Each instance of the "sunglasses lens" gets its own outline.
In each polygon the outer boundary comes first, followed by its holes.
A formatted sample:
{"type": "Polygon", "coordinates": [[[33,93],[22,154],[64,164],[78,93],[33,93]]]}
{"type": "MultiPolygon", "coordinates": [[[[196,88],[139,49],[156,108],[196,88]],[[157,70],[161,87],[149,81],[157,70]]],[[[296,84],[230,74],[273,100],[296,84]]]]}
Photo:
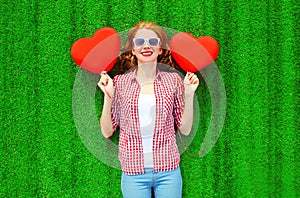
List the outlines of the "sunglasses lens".
{"type": "Polygon", "coordinates": [[[159,42],[160,41],[156,38],[150,38],[149,41],[149,45],[154,46],[158,46],[159,42]]]}
{"type": "Polygon", "coordinates": [[[136,38],[134,41],[135,45],[138,47],[143,46],[145,41],[143,38],[136,38]]]}

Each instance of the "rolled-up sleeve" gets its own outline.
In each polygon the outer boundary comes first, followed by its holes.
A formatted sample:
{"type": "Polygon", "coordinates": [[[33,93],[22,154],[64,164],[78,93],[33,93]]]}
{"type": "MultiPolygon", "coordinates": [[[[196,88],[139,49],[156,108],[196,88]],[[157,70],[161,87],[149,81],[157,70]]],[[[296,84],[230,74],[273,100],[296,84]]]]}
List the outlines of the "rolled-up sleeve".
{"type": "Polygon", "coordinates": [[[182,79],[177,75],[176,81],[176,85],[174,95],[174,101],[173,112],[173,116],[175,120],[175,122],[178,128],[181,126],[183,113],[184,108],[185,104],[185,99],[184,101],[185,96],[184,91],[184,84],[182,79]]]}
{"type": "Polygon", "coordinates": [[[118,76],[115,76],[113,79],[114,89],[114,93],[112,101],[112,107],[111,111],[112,117],[112,125],[114,130],[116,130],[117,126],[119,125],[120,115],[120,107],[119,103],[120,103],[119,97],[120,99],[119,93],[118,76]]]}

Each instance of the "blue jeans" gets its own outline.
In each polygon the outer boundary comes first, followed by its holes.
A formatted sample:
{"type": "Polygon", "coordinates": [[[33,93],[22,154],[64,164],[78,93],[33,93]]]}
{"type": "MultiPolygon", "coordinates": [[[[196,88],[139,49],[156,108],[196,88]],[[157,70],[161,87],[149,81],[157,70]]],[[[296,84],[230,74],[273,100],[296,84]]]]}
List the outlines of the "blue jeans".
{"type": "Polygon", "coordinates": [[[151,187],[154,190],[155,198],[182,198],[182,180],[180,168],[179,166],[177,169],[171,171],[159,172],[155,173],[152,168],[145,169],[145,174],[133,175],[122,174],[121,185],[122,193],[124,198],[151,198],[151,187]]]}

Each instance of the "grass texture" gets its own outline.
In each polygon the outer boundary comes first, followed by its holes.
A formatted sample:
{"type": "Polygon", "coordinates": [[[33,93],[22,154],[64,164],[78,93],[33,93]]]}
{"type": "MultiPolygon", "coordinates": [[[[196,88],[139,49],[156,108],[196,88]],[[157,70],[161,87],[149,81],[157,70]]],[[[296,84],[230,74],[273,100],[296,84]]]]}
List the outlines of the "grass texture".
{"type": "MultiPolygon", "coordinates": [[[[120,32],[128,29],[141,20],[151,20],[164,27],[191,33],[197,37],[206,35],[214,37],[220,45],[220,53],[216,63],[225,85],[227,99],[225,124],[216,144],[208,154],[203,157],[191,157],[186,153],[182,154],[183,197],[189,198],[206,197],[300,197],[299,92],[299,2],[288,0],[274,1],[215,0],[163,1],[112,0],[100,1],[51,0],[37,1],[2,1],[0,6],[1,48],[0,52],[1,68],[1,122],[0,197],[121,197],[120,183],[121,171],[103,163],[87,149],[77,131],[72,110],[72,94],[74,81],[79,70],[70,55],[70,48],[75,41],[83,37],[91,37],[96,30],[103,27],[112,27],[120,32]]],[[[197,94],[200,112],[200,119],[196,135],[189,148],[190,153],[198,153],[210,120],[210,96],[205,83],[201,81],[197,94]]],[[[101,111],[101,104],[95,101],[98,118],[101,111]]],[[[98,90],[96,97],[101,101],[102,93],[98,90]]]]}

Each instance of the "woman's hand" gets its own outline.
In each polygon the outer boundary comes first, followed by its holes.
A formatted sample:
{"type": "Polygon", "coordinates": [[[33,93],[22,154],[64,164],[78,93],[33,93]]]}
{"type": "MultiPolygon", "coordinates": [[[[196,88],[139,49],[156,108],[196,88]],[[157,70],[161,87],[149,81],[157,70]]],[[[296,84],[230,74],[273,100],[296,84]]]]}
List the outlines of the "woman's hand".
{"type": "Polygon", "coordinates": [[[109,75],[105,72],[107,71],[102,71],[100,75],[100,79],[97,85],[98,85],[103,92],[104,92],[105,96],[110,97],[108,98],[112,99],[114,91],[113,82],[109,75]]]}
{"type": "Polygon", "coordinates": [[[199,84],[199,80],[196,74],[189,72],[188,71],[184,79],[185,92],[185,96],[186,98],[192,96],[193,96],[193,95],[197,88],[199,84]]]}

